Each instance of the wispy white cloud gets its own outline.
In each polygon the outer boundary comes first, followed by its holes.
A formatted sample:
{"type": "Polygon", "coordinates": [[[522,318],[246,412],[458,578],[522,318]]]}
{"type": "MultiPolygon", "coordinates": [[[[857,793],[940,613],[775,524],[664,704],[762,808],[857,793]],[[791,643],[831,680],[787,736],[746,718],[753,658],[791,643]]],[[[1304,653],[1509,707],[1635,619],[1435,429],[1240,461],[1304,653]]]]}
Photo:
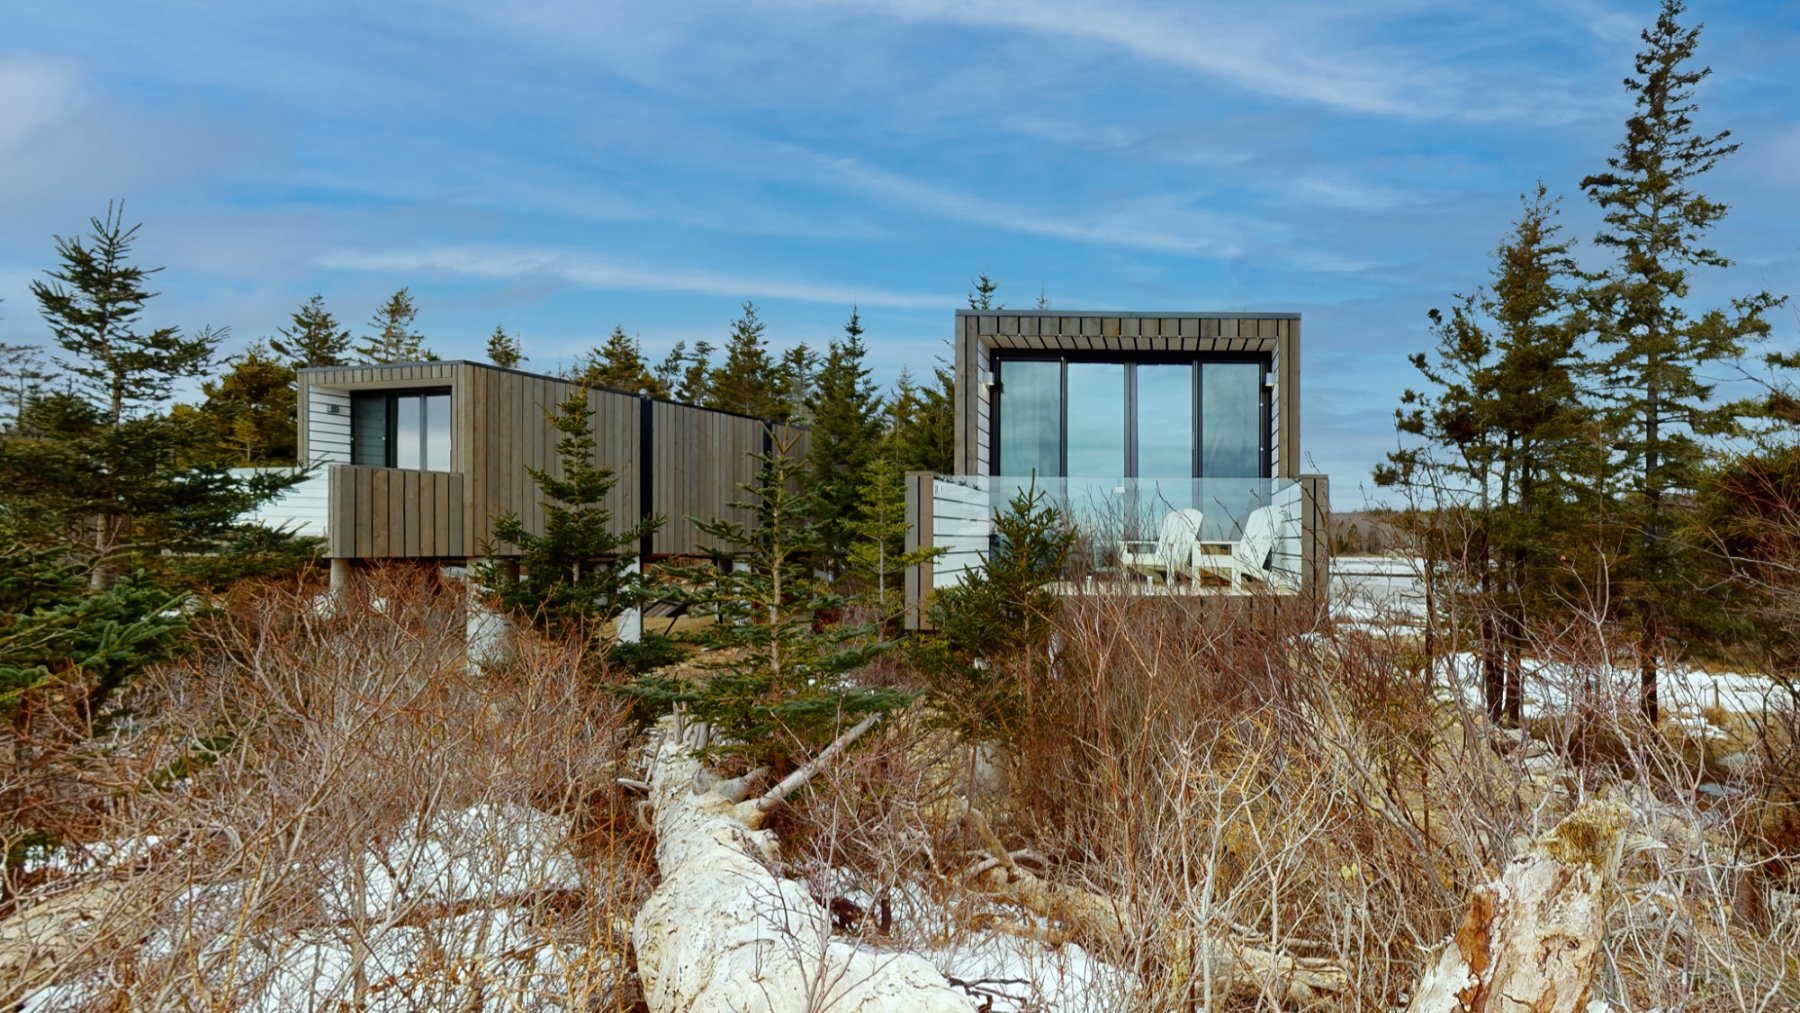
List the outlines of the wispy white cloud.
{"type": "Polygon", "coordinates": [[[1195,254],[1226,258],[1238,255],[1239,249],[1227,216],[1194,207],[1172,194],[1118,202],[1100,208],[1067,211],[1026,207],[1000,198],[961,191],[872,166],[855,159],[832,156],[795,150],[822,173],[823,181],[842,186],[890,206],[898,204],[971,227],[986,226],[1019,233],[1103,246],[1118,246],[1165,253],[1195,254]]]}
{"type": "Polygon", "coordinates": [[[894,291],[829,283],[707,271],[680,267],[652,267],[622,264],[569,251],[470,246],[444,246],[420,250],[365,251],[334,251],[319,257],[317,265],[332,270],[389,272],[399,274],[433,272],[471,278],[508,279],[532,277],[554,278],[575,286],[607,290],[697,293],[711,295],[906,309],[940,309],[955,302],[955,294],[894,291]]]}
{"type": "Polygon", "coordinates": [[[1352,46],[1350,26],[1368,21],[1368,12],[1360,5],[1265,6],[1226,12],[1217,5],[1099,4],[1075,0],[822,0],[827,6],[851,6],[909,20],[942,22],[1020,30],[1088,41],[1125,49],[1137,57],[1197,72],[1253,92],[1364,113],[1407,116],[1435,116],[1449,113],[1447,79],[1417,62],[1389,60],[1352,46]]]}
{"type": "Polygon", "coordinates": [[[0,56],[0,153],[19,147],[35,130],[65,119],[80,101],[79,79],[70,67],[60,62],[36,56],[0,56]]]}

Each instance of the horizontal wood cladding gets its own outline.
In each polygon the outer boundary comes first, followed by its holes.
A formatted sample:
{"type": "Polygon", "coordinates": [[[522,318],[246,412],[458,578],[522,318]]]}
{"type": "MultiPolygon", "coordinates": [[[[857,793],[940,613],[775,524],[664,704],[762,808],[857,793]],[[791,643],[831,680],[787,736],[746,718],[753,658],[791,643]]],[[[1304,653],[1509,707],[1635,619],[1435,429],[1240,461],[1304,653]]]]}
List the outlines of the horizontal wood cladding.
{"type": "Polygon", "coordinates": [[[464,509],[464,476],[453,473],[334,464],[328,467],[328,555],[339,558],[460,558],[468,555],[464,509]]]}

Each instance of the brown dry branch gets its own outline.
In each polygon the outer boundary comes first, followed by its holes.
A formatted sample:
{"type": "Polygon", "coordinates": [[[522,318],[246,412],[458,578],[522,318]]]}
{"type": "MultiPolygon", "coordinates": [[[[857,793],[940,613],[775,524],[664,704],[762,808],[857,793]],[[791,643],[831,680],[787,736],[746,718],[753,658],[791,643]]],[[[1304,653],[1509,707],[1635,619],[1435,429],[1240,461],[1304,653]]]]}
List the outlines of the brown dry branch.
{"type": "Polygon", "coordinates": [[[335,617],[298,594],[266,589],[240,594],[199,625],[197,651],[142,680],[112,742],[68,745],[49,771],[91,801],[34,883],[20,884],[19,907],[0,940],[32,948],[23,975],[8,978],[7,1001],[34,993],[47,1009],[131,1008],[224,1010],[346,1004],[362,1009],[583,1007],[626,1010],[636,1003],[626,926],[644,888],[646,840],[633,827],[615,779],[626,742],[623,709],[588,681],[594,664],[577,649],[525,638],[515,665],[485,678],[471,676],[461,654],[461,596],[406,574],[374,574],[364,597],[335,617]],[[38,929],[59,904],[82,912],[84,923],[38,929]]]}

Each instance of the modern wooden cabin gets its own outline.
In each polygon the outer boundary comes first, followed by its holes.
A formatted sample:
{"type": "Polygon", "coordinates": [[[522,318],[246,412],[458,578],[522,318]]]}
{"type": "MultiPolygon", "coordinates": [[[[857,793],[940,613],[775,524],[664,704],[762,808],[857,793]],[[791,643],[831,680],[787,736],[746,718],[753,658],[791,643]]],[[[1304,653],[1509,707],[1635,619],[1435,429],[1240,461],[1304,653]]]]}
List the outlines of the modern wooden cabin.
{"type": "Polygon", "coordinates": [[[938,546],[946,554],[908,573],[908,602],[917,604],[932,589],[956,582],[989,548],[992,514],[1020,488],[1034,486],[1071,517],[1091,544],[1089,563],[1103,573],[1110,564],[1107,547],[1155,536],[1157,521],[1176,509],[1204,513],[1202,540],[1223,550],[1243,536],[1248,515],[1262,507],[1282,518],[1268,563],[1269,587],[1286,592],[1322,592],[1326,578],[1328,479],[1301,472],[1299,313],[1190,312],[1186,313],[958,310],[954,318],[955,442],[953,474],[912,473],[909,482],[909,547],[938,546]]]}
{"type": "MultiPolygon", "coordinates": [[[[452,561],[517,555],[517,548],[493,539],[493,521],[514,512],[535,532],[544,530],[542,497],[527,469],[559,472],[558,433],[551,422],[559,404],[579,386],[564,379],[468,361],[306,368],[298,374],[299,458],[317,469],[304,486],[285,497],[317,515],[282,517],[279,509],[263,511],[265,522],[285,520],[325,538],[327,556],[335,561],[405,559],[452,561]]],[[[739,485],[753,480],[760,466],[754,456],[786,444],[792,453],[805,453],[806,431],[745,416],[631,393],[589,387],[586,394],[593,416],[596,463],[619,477],[607,503],[621,530],[650,515],[665,518],[662,527],[639,546],[640,558],[706,554],[709,545],[693,520],[750,518],[729,504],[745,497],[739,485]]]]}

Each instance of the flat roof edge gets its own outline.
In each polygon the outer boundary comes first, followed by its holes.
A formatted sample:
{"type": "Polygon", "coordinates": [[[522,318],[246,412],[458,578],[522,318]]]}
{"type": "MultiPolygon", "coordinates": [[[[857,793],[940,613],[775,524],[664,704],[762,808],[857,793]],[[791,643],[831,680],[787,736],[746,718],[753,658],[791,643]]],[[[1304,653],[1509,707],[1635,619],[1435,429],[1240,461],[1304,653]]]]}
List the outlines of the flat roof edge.
{"type": "Polygon", "coordinates": [[[1213,319],[1300,319],[1302,315],[1299,311],[1245,311],[1241,312],[1223,311],[1135,311],[1032,309],[997,308],[981,310],[955,309],[955,317],[988,316],[1160,318],[1213,319]]]}
{"type": "MultiPolygon", "coordinates": [[[[434,360],[381,363],[352,363],[336,366],[303,367],[295,370],[296,374],[329,372],[350,369],[388,369],[427,366],[458,365],[509,373],[544,380],[566,383],[576,382],[565,377],[498,365],[488,362],[464,359],[450,360],[434,360]]],[[[628,397],[647,399],[656,402],[797,429],[810,431],[810,427],[796,423],[762,418],[741,412],[598,385],[589,385],[589,389],[628,397]]]]}

